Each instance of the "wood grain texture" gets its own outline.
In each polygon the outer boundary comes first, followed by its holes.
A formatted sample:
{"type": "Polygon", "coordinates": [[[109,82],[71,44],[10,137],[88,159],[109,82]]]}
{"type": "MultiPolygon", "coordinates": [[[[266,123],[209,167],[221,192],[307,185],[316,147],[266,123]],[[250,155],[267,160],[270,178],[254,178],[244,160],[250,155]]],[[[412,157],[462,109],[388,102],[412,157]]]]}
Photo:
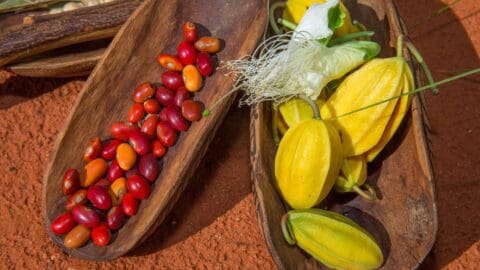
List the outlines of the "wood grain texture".
{"type": "MultiPolygon", "coordinates": [[[[84,259],[107,260],[123,255],[147,238],[163,220],[178,198],[205,152],[234,97],[227,98],[213,111],[211,115],[192,125],[187,132],[181,134],[175,146],[170,148],[160,164],[162,170],[153,187],[150,197],[141,203],[138,214],[130,219],[120,231],[113,236],[112,243],[103,249],[90,243],[83,247],[75,250],[64,249],[62,238],[55,235],[50,231],[50,223],[62,210],[65,199],[60,189],[61,178],[66,169],[72,167],[83,168],[82,153],[89,139],[98,136],[108,138],[110,125],[125,118],[129,107],[132,103],[131,92],[135,86],[145,81],[158,82],[162,70],[156,62],[156,57],[159,52],[174,53],[178,44],[182,39],[181,24],[188,20],[200,24],[200,34],[218,36],[224,40],[225,48],[218,54],[218,58],[223,61],[237,59],[250,53],[254,49],[266,26],[267,10],[267,1],[261,0],[249,1],[240,5],[235,0],[194,0],[147,0],[132,16],[112,42],[104,57],[97,66],[89,78],[58,140],[44,179],[45,224],[49,234],[55,243],[68,253],[84,259]]],[[[207,79],[203,89],[194,97],[208,106],[230,89],[233,83],[233,78],[225,76],[224,71],[220,70],[207,79]]]]}
{"type": "Polygon", "coordinates": [[[58,14],[36,16],[32,17],[33,23],[26,25],[23,24],[12,27],[6,32],[0,36],[0,67],[27,57],[58,48],[87,41],[95,40],[112,37],[116,34],[121,26],[140,4],[142,0],[121,0],[102,5],[83,8],[58,14]]]}
{"type": "MultiPolygon", "coordinates": [[[[357,196],[330,194],[323,205],[352,218],[374,235],[381,247],[385,258],[383,269],[408,269],[417,268],[433,246],[436,236],[438,223],[436,193],[425,124],[424,105],[418,95],[414,100],[410,111],[396,135],[376,160],[368,166],[369,176],[367,182],[376,189],[380,199],[375,202],[368,202],[357,196]]],[[[323,269],[323,266],[297,247],[289,246],[283,238],[280,226],[280,220],[286,209],[275,187],[274,170],[274,159],[276,148],[272,138],[270,104],[264,103],[251,111],[251,150],[252,174],[257,212],[261,228],[270,252],[279,269],[323,269]]],[[[346,2],[353,18],[363,23],[376,33],[374,39],[383,47],[382,56],[387,57],[395,54],[391,48],[400,34],[407,34],[398,14],[393,0],[360,0],[346,2]]],[[[418,71],[416,77],[416,85],[420,83],[418,71]]],[[[407,60],[414,66],[411,59],[407,54],[407,60]]]]}
{"type": "Polygon", "coordinates": [[[80,52],[75,52],[64,54],[50,56],[43,58],[36,58],[32,60],[23,61],[19,63],[7,66],[6,69],[14,73],[22,76],[33,77],[67,77],[84,76],[90,74],[105,52],[106,48],[98,48],[90,51],[80,52]]]}

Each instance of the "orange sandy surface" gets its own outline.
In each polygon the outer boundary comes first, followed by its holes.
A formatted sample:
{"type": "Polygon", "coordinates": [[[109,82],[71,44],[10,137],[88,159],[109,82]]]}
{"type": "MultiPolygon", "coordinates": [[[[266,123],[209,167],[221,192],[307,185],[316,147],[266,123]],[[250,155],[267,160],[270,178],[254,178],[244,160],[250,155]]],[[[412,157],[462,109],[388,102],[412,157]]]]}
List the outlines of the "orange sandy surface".
{"type": "MultiPolygon", "coordinates": [[[[108,262],[92,262],[79,260],[64,254],[50,240],[44,228],[42,213],[42,178],[53,143],[83,84],[84,80],[58,80],[21,78],[0,70],[0,137],[4,141],[0,146],[0,269],[200,269],[270,269],[274,267],[259,230],[252,199],[249,166],[248,109],[232,108],[194,178],[167,221],[141,246],[127,256],[108,262]]],[[[424,269],[480,269],[480,217],[478,200],[480,196],[480,102],[479,75],[441,87],[441,96],[427,96],[433,157],[436,174],[440,223],[436,245],[423,265],[424,269]]],[[[440,79],[480,65],[480,3],[476,0],[463,0],[450,10],[420,25],[415,24],[442,6],[439,0],[399,0],[399,6],[412,38],[430,65],[435,78],[440,79]]]]}

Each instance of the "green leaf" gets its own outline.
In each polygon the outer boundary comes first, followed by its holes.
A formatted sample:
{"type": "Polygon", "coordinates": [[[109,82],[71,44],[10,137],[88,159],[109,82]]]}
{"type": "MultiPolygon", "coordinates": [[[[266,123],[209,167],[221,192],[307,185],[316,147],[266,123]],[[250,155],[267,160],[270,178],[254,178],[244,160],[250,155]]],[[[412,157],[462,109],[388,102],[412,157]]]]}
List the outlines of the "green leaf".
{"type": "Polygon", "coordinates": [[[364,56],[364,60],[367,61],[374,58],[375,57],[380,53],[381,48],[379,44],[375,42],[369,41],[350,41],[350,42],[343,43],[343,44],[339,46],[344,46],[357,49],[362,51],[365,53],[364,56]]]}
{"type": "Polygon", "coordinates": [[[334,7],[330,8],[328,12],[328,27],[334,32],[335,30],[343,25],[346,15],[340,8],[340,4],[339,4],[334,7]]]}

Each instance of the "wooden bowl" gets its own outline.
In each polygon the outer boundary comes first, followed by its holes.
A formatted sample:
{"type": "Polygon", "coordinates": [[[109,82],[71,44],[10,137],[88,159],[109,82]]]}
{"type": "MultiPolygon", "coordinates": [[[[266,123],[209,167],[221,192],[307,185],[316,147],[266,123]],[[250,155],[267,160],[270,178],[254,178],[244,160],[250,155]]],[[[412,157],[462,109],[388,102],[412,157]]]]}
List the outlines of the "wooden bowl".
{"type": "MultiPolygon", "coordinates": [[[[369,176],[367,183],[375,187],[381,199],[375,202],[369,202],[358,196],[333,194],[327,199],[330,209],[343,213],[356,221],[374,235],[381,247],[385,258],[384,269],[408,269],[417,268],[433,246],[438,228],[436,195],[427,137],[425,129],[424,106],[420,97],[415,97],[410,111],[396,135],[376,161],[369,166],[369,176]]],[[[274,174],[274,160],[276,147],[272,138],[270,104],[265,103],[252,110],[251,125],[251,158],[256,208],[262,232],[270,252],[279,269],[319,269],[324,267],[310,256],[296,247],[288,245],[281,232],[280,220],[286,209],[276,189],[274,174]]],[[[389,45],[395,44],[398,35],[407,33],[400,19],[393,0],[364,0],[362,1],[345,1],[353,18],[365,24],[367,28],[375,31],[374,39],[382,46],[384,56],[393,56],[394,52],[389,45]]],[[[417,73],[416,85],[421,84],[417,73]]]]}
{"type": "MultiPolygon", "coordinates": [[[[187,132],[182,133],[176,145],[170,148],[161,163],[162,170],[152,189],[152,193],[148,199],[141,202],[138,214],[130,219],[120,231],[114,234],[111,244],[106,247],[97,247],[90,242],[83,247],[76,249],[66,249],[63,245],[63,238],[53,234],[50,229],[50,222],[63,211],[64,196],[61,191],[61,180],[64,173],[68,168],[83,168],[82,156],[88,140],[98,135],[103,139],[109,138],[109,128],[114,122],[125,119],[128,110],[132,103],[131,94],[135,86],[145,81],[159,82],[162,70],[156,61],[156,56],[161,52],[176,54],[176,46],[182,41],[182,23],[188,20],[197,23],[201,29],[200,34],[217,36],[224,40],[225,48],[217,55],[220,61],[237,59],[252,52],[264,31],[267,19],[267,0],[252,0],[246,3],[230,0],[176,0],[146,0],[126,23],[112,42],[104,57],[90,76],[74,107],[65,127],[59,135],[44,181],[45,225],[53,241],[69,254],[85,259],[106,260],[118,257],[126,253],[146,239],[164,219],[184,189],[190,176],[195,170],[234,98],[233,96],[225,100],[212,112],[210,116],[192,124],[187,132]]],[[[207,78],[203,89],[195,95],[195,99],[210,105],[228,91],[233,83],[233,78],[225,76],[220,69],[212,76],[207,78]]]]}

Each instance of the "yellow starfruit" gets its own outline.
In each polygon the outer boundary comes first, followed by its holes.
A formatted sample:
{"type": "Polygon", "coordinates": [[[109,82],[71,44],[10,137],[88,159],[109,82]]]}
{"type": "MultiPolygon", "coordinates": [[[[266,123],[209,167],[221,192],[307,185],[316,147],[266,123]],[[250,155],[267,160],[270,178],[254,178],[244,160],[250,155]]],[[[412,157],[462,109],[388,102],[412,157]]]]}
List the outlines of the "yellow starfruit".
{"type": "Polygon", "coordinates": [[[404,88],[408,88],[408,83],[410,79],[404,80],[408,76],[409,68],[403,57],[391,57],[393,58],[377,59],[372,60],[350,75],[344,80],[326,102],[321,110],[322,119],[331,122],[341,133],[344,155],[347,157],[362,155],[379,144],[384,136],[385,131],[391,120],[398,102],[397,96],[401,94],[404,88]],[[389,99],[393,99],[368,108],[367,107],[373,104],[389,99]],[[362,108],[362,110],[352,113],[354,111],[362,108]]]}
{"type": "Polygon", "coordinates": [[[287,131],[281,141],[275,159],[275,176],[277,185],[281,195],[286,202],[294,209],[308,209],[318,204],[325,198],[332,188],[338,176],[343,156],[338,132],[326,122],[318,119],[308,119],[302,121],[287,131]]]}

